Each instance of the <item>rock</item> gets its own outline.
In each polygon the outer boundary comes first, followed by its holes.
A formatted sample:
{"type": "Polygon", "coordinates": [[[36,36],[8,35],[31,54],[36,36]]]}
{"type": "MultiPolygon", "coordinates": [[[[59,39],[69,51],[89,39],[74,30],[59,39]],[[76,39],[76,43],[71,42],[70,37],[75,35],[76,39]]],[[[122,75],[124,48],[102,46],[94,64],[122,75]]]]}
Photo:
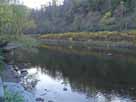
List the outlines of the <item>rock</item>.
{"type": "Polygon", "coordinates": [[[40,95],[43,96],[47,95],[47,93],[46,93],[42,94],[40,95]]]}
{"type": "Polygon", "coordinates": [[[13,65],[12,68],[14,71],[19,71],[19,68],[18,67],[13,65]]]}
{"type": "Polygon", "coordinates": [[[27,75],[28,73],[28,71],[26,70],[22,70],[20,71],[21,73],[22,78],[23,77],[27,75]]]}
{"type": "Polygon", "coordinates": [[[49,92],[51,90],[45,89],[43,89],[47,92],[49,92]]]}
{"type": "Polygon", "coordinates": [[[132,88],[129,89],[134,90],[136,89],[132,87],[132,88]]]}
{"type": "Polygon", "coordinates": [[[63,91],[67,91],[68,89],[67,88],[63,88],[63,91]]]}
{"type": "Polygon", "coordinates": [[[27,70],[23,69],[25,70],[21,70],[21,73],[28,73],[27,70]]]}
{"type": "Polygon", "coordinates": [[[62,85],[66,84],[64,83],[66,82],[61,82],[62,85]]]}
{"type": "Polygon", "coordinates": [[[45,89],[43,90],[47,91],[49,90],[45,89]]]}
{"type": "Polygon", "coordinates": [[[36,101],[39,102],[44,102],[44,99],[39,97],[40,98],[36,98],[36,101]]]}
{"type": "Polygon", "coordinates": [[[8,45],[8,42],[0,42],[0,48],[2,48],[8,45]]]}
{"type": "Polygon", "coordinates": [[[20,74],[19,71],[13,71],[15,78],[20,78],[20,74]]]}
{"type": "Polygon", "coordinates": [[[111,56],[112,56],[112,53],[109,53],[106,55],[111,56]]]}
{"type": "Polygon", "coordinates": [[[55,101],[49,100],[47,101],[49,102],[53,102],[55,101]]]}

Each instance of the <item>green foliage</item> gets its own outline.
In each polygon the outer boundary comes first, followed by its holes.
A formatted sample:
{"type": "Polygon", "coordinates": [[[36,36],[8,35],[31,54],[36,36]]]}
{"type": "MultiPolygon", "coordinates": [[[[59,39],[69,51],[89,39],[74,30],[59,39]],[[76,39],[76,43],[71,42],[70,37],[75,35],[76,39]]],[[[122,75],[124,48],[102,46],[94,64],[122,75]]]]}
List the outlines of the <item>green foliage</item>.
{"type": "Polygon", "coordinates": [[[32,27],[33,29],[35,26],[34,21],[31,19],[29,19],[30,11],[27,7],[19,5],[20,6],[16,5],[12,5],[11,7],[13,12],[13,19],[11,19],[15,22],[12,23],[13,28],[12,29],[14,30],[13,33],[15,32],[15,34],[19,34],[19,35],[23,33],[23,31],[27,29],[32,27]]]}
{"type": "Polygon", "coordinates": [[[0,49],[0,70],[2,70],[4,66],[4,60],[3,62],[4,59],[2,51],[2,49],[0,49]]]}
{"type": "Polygon", "coordinates": [[[136,27],[136,20],[135,22],[136,14],[136,0],[64,0],[64,4],[60,6],[52,5],[43,7],[39,10],[34,10],[33,9],[31,18],[33,18],[38,26],[32,31],[31,32],[43,34],[44,33],[56,33],[71,32],[90,31],[102,31],[106,30],[111,31],[125,31],[129,29],[135,29],[136,27]]]}
{"type": "Polygon", "coordinates": [[[5,101],[3,102],[24,102],[24,100],[22,96],[21,96],[17,93],[12,93],[8,91],[5,89],[5,101]]]}
{"type": "Polygon", "coordinates": [[[103,24],[110,24],[115,21],[114,20],[112,17],[112,14],[109,10],[108,12],[106,12],[104,16],[102,18],[100,22],[103,24]]]}
{"type": "Polygon", "coordinates": [[[10,27],[12,22],[13,22],[12,17],[12,9],[11,11],[10,6],[6,5],[0,5],[0,35],[8,34],[8,32],[7,28],[10,27]]]}
{"type": "Polygon", "coordinates": [[[16,40],[13,42],[21,44],[23,48],[24,47],[27,48],[31,48],[39,45],[39,42],[35,39],[32,37],[28,35],[18,35],[17,37],[16,35],[16,40]]]}
{"type": "Polygon", "coordinates": [[[29,46],[29,47],[33,45],[36,45],[36,40],[32,38],[29,36],[27,36],[23,35],[23,31],[28,29],[29,28],[34,28],[35,26],[34,21],[31,19],[29,19],[30,11],[26,6],[18,5],[13,5],[15,4],[10,5],[7,3],[3,5],[0,5],[0,41],[3,42],[12,42],[23,43],[21,44],[25,46],[29,46]]]}

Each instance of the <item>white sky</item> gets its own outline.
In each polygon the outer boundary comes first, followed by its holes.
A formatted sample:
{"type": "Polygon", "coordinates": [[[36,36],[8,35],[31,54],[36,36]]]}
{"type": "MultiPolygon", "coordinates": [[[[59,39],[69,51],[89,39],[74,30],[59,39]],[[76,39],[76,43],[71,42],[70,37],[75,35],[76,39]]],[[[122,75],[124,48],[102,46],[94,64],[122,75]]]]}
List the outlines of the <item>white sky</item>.
{"type": "MultiPolygon", "coordinates": [[[[40,8],[40,6],[46,4],[44,5],[48,5],[50,1],[51,2],[53,0],[22,0],[24,5],[25,5],[31,8],[40,8]]],[[[57,0],[59,4],[62,4],[63,2],[63,0],[57,0]]]]}

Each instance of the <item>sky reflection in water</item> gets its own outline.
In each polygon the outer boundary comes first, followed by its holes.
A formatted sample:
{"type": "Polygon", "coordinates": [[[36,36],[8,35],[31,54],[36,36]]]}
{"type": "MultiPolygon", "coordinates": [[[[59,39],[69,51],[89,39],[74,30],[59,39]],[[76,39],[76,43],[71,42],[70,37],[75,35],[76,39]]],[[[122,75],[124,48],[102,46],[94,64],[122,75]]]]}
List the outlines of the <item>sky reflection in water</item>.
{"type": "Polygon", "coordinates": [[[133,102],[129,97],[119,96],[119,95],[114,93],[109,95],[106,94],[101,92],[93,92],[95,93],[90,96],[85,95],[87,94],[77,92],[72,90],[72,89],[69,83],[67,84],[63,84],[64,80],[59,78],[56,78],[56,79],[52,77],[47,74],[43,73],[40,69],[41,68],[30,68],[32,69],[28,69],[29,75],[33,75],[33,74],[37,73],[35,78],[39,80],[39,81],[36,86],[34,90],[34,95],[35,93],[36,97],[41,97],[45,99],[46,101],[51,100],[53,100],[55,102],[133,102]],[[67,88],[67,91],[64,91],[64,88],[67,88]]]}
{"type": "Polygon", "coordinates": [[[39,52],[37,54],[30,52],[22,52],[20,51],[16,52],[16,57],[15,62],[18,63],[29,63],[28,67],[29,75],[33,74],[31,75],[34,76],[29,78],[40,80],[36,85],[35,89],[33,91],[37,97],[43,97],[48,102],[48,100],[52,100],[55,102],[133,102],[136,98],[136,62],[136,55],[135,51],[129,52],[125,52],[123,49],[123,52],[111,51],[106,51],[96,50],[88,48],[63,47],[61,46],[46,46],[43,48],[39,48],[39,52]],[[66,90],[63,89],[66,88],[66,90]]]}

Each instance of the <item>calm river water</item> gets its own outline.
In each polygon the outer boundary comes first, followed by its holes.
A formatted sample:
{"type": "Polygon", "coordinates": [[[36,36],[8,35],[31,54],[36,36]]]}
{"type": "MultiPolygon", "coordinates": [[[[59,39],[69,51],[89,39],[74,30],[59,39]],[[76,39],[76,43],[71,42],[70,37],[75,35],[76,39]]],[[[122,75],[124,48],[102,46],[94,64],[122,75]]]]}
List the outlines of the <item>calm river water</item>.
{"type": "Polygon", "coordinates": [[[66,47],[60,46],[42,46],[42,48],[39,48],[37,53],[27,52],[25,51],[21,52],[19,51],[15,53],[16,58],[14,62],[27,65],[28,74],[25,78],[30,81],[31,80],[36,80],[33,81],[34,87],[32,93],[37,97],[45,98],[45,102],[136,102],[136,51],[112,51],[108,50],[104,51],[96,49],[76,47],[70,46],[66,47]]]}

